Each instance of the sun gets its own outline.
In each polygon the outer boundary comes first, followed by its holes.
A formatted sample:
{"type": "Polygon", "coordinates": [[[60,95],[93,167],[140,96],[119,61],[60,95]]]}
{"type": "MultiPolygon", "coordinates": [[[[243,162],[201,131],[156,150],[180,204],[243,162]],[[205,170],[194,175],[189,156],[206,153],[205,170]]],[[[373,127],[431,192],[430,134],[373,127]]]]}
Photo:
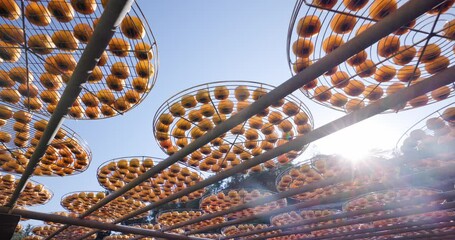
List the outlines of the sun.
{"type": "Polygon", "coordinates": [[[355,163],[356,163],[365,159],[375,151],[380,150],[388,150],[393,148],[395,143],[395,136],[390,133],[390,129],[380,127],[376,124],[369,123],[365,124],[358,124],[339,131],[321,140],[316,143],[319,151],[323,153],[336,154],[344,157],[355,163]]]}

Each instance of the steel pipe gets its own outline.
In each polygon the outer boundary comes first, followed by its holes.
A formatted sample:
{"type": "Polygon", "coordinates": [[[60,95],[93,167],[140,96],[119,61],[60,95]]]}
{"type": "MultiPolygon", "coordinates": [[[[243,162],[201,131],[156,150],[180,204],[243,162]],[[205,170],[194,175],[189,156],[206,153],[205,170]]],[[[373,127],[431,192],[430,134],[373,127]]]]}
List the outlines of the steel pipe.
{"type": "MultiPolygon", "coordinates": [[[[289,151],[292,150],[328,135],[336,131],[375,115],[401,103],[414,98],[432,90],[448,84],[451,82],[455,81],[455,79],[451,79],[451,74],[455,74],[455,66],[444,71],[425,80],[399,91],[395,94],[389,96],[350,114],[344,116],[332,122],[327,124],[291,141],[250,160],[224,172],[226,172],[242,166],[245,164],[250,164],[253,166],[266,161],[289,151]],[[269,155],[273,155],[270,158],[269,155]]],[[[149,210],[150,205],[142,209],[149,210]]],[[[223,173],[215,175],[215,177],[222,174],[223,173]]],[[[204,181],[200,182],[201,185],[204,181]]],[[[286,208],[281,208],[281,210],[286,208]]]]}
{"type": "Polygon", "coordinates": [[[452,77],[455,73],[455,66],[453,66],[427,79],[399,91],[395,94],[379,100],[374,103],[331,122],[304,135],[296,138],[282,145],[255,157],[243,163],[232,168],[219,173],[214,176],[200,182],[168,197],[129,214],[117,221],[123,221],[145,212],[186,195],[192,192],[212,184],[257,165],[274,158],[289,151],[298,149],[303,146],[344,128],[378,114],[403,102],[408,101],[416,97],[438,88],[449,84],[455,81],[452,77]]]}
{"type": "MultiPolygon", "coordinates": [[[[449,202],[451,203],[446,203],[442,205],[433,206],[429,206],[422,208],[414,208],[403,210],[398,210],[392,213],[387,214],[379,216],[368,217],[357,219],[353,219],[338,223],[334,223],[305,229],[295,230],[277,233],[275,234],[271,234],[266,237],[270,238],[289,235],[294,234],[311,233],[309,232],[315,231],[333,228],[350,225],[381,220],[406,216],[410,215],[419,214],[436,211],[455,209],[455,202],[449,202]]],[[[237,237],[242,234],[238,234],[234,236],[224,237],[220,239],[223,239],[237,237]]],[[[249,238],[252,240],[259,240],[263,239],[259,237],[249,238]]]]}
{"type": "Polygon", "coordinates": [[[379,235],[384,235],[402,233],[407,228],[412,228],[412,230],[419,230],[419,227],[426,225],[444,223],[454,220],[454,217],[446,217],[444,218],[440,218],[427,220],[423,220],[403,223],[386,226],[365,229],[361,229],[349,232],[330,234],[311,238],[311,240],[339,239],[340,237],[343,238],[356,239],[369,237],[374,236],[370,234],[375,234],[378,232],[384,232],[384,234],[379,235]],[[386,234],[384,231],[387,231],[386,234]]]}
{"type": "Polygon", "coordinates": [[[370,46],[384,37],[398,29],[405,23],[409,22],[441,3],[443,0],[434,1],[414,0],[405,4],[396,11],[395,11],[354,38],[348,41],[307,68],[289,79],[241,111],[231,117],[172,155],[158,164],[123,187],[117,190],[90,208],[83,216],[86,216],[150,178],[198,149],[261,111],[286,96],[323,74],[330,69],[340,64],[345,61],[353,55],[370,46]]]}
{"type": "MultiPolygon", "coordinates": [[[[205,238],[201,238],[189,237],[181,235],[176,234],[164,233],[163,232],[144,229],[120,225],[109,223],[104,223],[96,221],[68,217],[52,214],[43,213],[32,211],[20,209],[13,209],[12,214],[20,215],[21,217],[49,222],[53,222],[65,224],[81,226],[91,228],[121,232],[141,235],[146,236],[170,239],[193,240],[205,240],[205,238]]],[[[0,212],[8,212],[9,209],[6,207],[0,207],[0,212]]]]}
{"type": "MultiPolygon", "coordinates": [[[[295,210],[314,206],[324,204],[339,202],[345,199],[349,199],[354,195],[359,195],[373,191],[385,190],[391,186],[397,187],[404,186],[409,186],[409,182],[413,182],[430,176],[445,177],[454,176],[455,164],[450,164],[452,165],[432,169],[425,172],[415,174],[387,181],[386,182],[362,187],[353,191],[333,195],[325,198],[307,201],[278,209],[264,213],[258,214],[243,218],[234,220],[219,224],[206,227],[202,229],[190,231],[188,234],[193,234],[211,230],[232,225],[239,224],[257,219],[261,219],[268,218],[275,215],[295,210]]],[[[284,227],[289,228],[295,227],[306,224],[316,223],[320,221],[327,221],[336,218],[340,218],[349,217],[370,212],[384,210],[388,205],[385,206],[339,214],[325,218],[321,218],[316,220],[308,220],[300,221],[296,223],[288,224],[278,227],[275,226],[258,230],[251,231],[241,235],[244,236],[277,230],[284,227]]]]}
{"type": "Polygon", "coordinates": [[[121,222],[147,211],[163,205],[171,201],[179,198],[199,189],[203,188],[235,174],[241,172],[266,161],[317,140],[339,130],[349,126],[382,112],[399,104],[410,100],[416,97],[445,85],[452,83],[455,79],[451,78],[455,72],[455,65],[425,80],[419,82],[409,87],[403,89],[394,94],[377,101],[374,103],[340,118],[310,132],[303,136],[298,137],[289,142],[255,157],[243,163],[232,168],[219,173],[194,185],[184,189],[166,198],[135,211],[115,221],[115,223],[121,222]]]}
{"type": "Polygon", "coordinates": [[[33,173],[38,163],[45,153],[49,144],[51,143],[64,120],[64,116],[68,113],[69,109],[77,98],[82,90],[81,86],[86,83],[91,73],[114,34],[116,28],[129,10],[134,0],[111,0],[108,4],[100,19],[100,20],[79,60],[73,73],[51,117],[50,118],[41,138],[32,155],[6,207],[13,209],[27,181],[33,173]]]}
{"type": "MultiPolygon", "coordinates": [[[[351,179],[351,176],[344,175],[342,176],[333,177],[326,179],[322,180],[312,184],[307,185],[297,188],[289,189],[289,190],[268,196],[256,199],[252,202],[247,203],[235,206],[228,209],[208,214],[180,223],[164,228],[163,227],[163,231],[167,231],[171,230],[192,224],[202,221],[222,216],[239,211],[252,207],[257,206],[283,198],[289,197],[320,188],[351,179]]],[[[447,146],[451,146],[455,144],[455,140],[450,142],[447,146]]],[[[455,149],[451,150],[455,151],[455,149]]],[[[415,158],[412,160],[416,160],[415,158]]]]}
{"type": "Polygon", "coordinates": [[[366,30],[361,34],[347,42],[304,70],[256,101],[246,108],[220,124],[213,129],[191,143],[152,168],[120,189],[114,192],[93,206],[85,213],[81,216],[86,216],[150,178],[168,167],[183,158],[195,151],[212,140],[266,108],[278,100],[288,95],[302,86],[323,74],[326,70],[338,65],[346,60],[350,57],[373,44],[402,26],[403,24],[411,21],[442,2],[443,1],[434,1],[414,0],[405,4],[400,8],[366,30]]]}
{"type": "MultiPolygon", "coordinates": [[[[424,239],[428,239],[447,240],[451,240],[455,239],[455,232],[453,231],[449,231],[448,233],[430,234],[423,234],[418,236],[408,237],[403,237],[399,239],[401,240],[407,240],[424,239]]],[[[384,239],[387,240],[392,240],[392,238],[387,238],[389,239],[384,239]]]]}
{"type": "MultiPolygon", "coordinates": [[[[453,218],[450,219],[446,219],[449,221],[443,221],[439,223],[437,223],[426,225],[413,225],[416,227],[402,227],[401,229],[397,229],[392,231],[378,232],[374,232],[358,235],[349,236],[349,239],[356,239],[372,237],[376,236],[380,236],[398,234],[402,233],[418,231],[425,230],[429,230],[448,227],[453,227],[455,226],[455,222],[449,222],[455,219],[453,218]]],[[[421,236],[412,236],[412,239],[419,238],[423,237],[421,236]]],[[[447,236],[447,233],[443,234],[447,236]]],[[[399,226],[402,224],[398,225],[399,226]]],[[[378,230],[381,231],[383,230],[378,230]]],[[[422,234],[425,235],[427,234],[422,234]]]]}

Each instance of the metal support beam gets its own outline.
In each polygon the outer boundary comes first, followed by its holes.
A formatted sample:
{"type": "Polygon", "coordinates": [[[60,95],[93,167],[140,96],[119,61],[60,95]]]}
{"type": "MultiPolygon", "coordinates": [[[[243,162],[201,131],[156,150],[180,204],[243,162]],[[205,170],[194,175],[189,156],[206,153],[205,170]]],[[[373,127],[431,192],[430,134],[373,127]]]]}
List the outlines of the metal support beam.
{"type": "MultiPolygon", "coordinates": [[[[377,236],[392,235],[410,232],[426,230],[439,229],[437,228],[453,227],[455,226],[455,222],[453,222],[454,218],[453,217],[448,219],[447,219],[438,223],[429,224],[425,225],[424,224],[418,225],[415,223],[409,223],[414,225],[414,227],[401,226],[404,224],[394,225],[390,226],[395,228],[395,230],[389,231],[384,231],[383,228],[368,229],[372,232],[368,233],[359,235],[350,236],[349,239],[356,239],[367,238],[377,236]]],[[[419,238],[418,236],[413,236],[412,239],[419,238]]],[[[352,232],[348,235],[352,235],[356,233],[352,232]]],[[[447,236],[447,233],[443,234],[447,236]]]]}
{"type": "MultiPolygon", "coordinates": [[[[189,237],[181,235],[175,234],[163,233],[159,231],[156,231],[120,225],[109,223],[104,223],[96,221],[68,217],[52,214],[43,213],[26,210],[18,209],[13,209],[12,214],[19,215],[25,218],[38,220],[79,226],[119,232],[135,234],[145,236],[169,239],[194,240],[205,240],[205,238],[201,238],[189,237]]],[[[0,207],[0,212],[7,212],[8,208],[4,207],[0,207]]]]}
{"type": "Polygon", "coordinates": [[[117,27],[130,9],[134,0],[111,0],[104,11],[96,28],[95,28],[92,36],[80,58],[72,75],[52,115],[49,120],[41,138],[33,153],[15,190],[6,206],[13,209],[17,200],[27,181],[33,173],[37,165],[47,149],[48,145],[51,143],[64,120],[63,117],[67,114],[69,109],[79,95],[82,89],[81,87],[87,80],[102,54],[108,45],[115,32],[117,27]]]}
{"type": "MultiPolygon", "coordinates": [[[[443,210],[449,210],[455,208],[455,202],[449,202],[451,203],[446,203],[442,205],[430,206],[426,206],[422,208],[416,208],[418,207],[411,208],[404,210],[398,210],[388,214],[378,216],[361,218],[362,219],[353,219],[344,221],[339,223],[335,223],[318,226],[305,229],[295,230],[282,232],[268,235],[267,237],[270,238],[289,235],[296,234],[311,233],[309,232],[315,231],[334,228],[344,226],[362,223],[375,221],[406,216],[417,214],[421,214],[431,212],[443,210]]],[[[234,235],[236,236],[223,237],[220,239],[234,238],[241,234],[234,235]]],[[[254,237],[248,239],[255,240],[260,240],[264,238],[259,237],[254,237]]]]}
{"type": "MultiPolygon", "coordinates": [[[[446,233],[442,233],[436,234],[435,233],[431,234],[424,234],[416,236],[408,237],[404,237],[398,239],[402,240],[407,240],[424,239],[426,240],[431,239],[436,240],[434,239],[441,240],[451,240],[455,239],[455,234],[454,230],[450,230],[446,233]]],[[[396,240],[396,238],[388,238],[384,240],[396,240]]],[[[452,227],[455,225],[451,225],[452,227]]]]}
{"type": "MultiPolygon", "coordinates": [[[[441,226],[436,224],[438,224],[450,222],[455,219],[452,216],[447,218],[441,218],[408,222],[397,224],[387,226],[356,230],[354,231],[338,233],[333,234],[329,234],[318,237],[311,238],[311,240],[321,240],[337,238],[348,238],[351,240],[353,239],[366,238],[373,236],[393,234],[397,234],[405,232],[413,231],[426,230],[419,227],[428,227],[428,225],[431,225],[430,230],[441,226]],[[412,230],[405,231],[410,228],[412,228],[412,230]]],[[[450,223],[454,224],[455,227],[455,223],[450,223]]]]}
{"type": "MultiPolygon", "coordinates": [[[[187,234],[193,234],[233,225],[239,224],[258,219],[267,219],[272,216],[283,213],[299,209],[325,204],[334,203],[349,199],[349,198],[370,192],[384,190],[390,188],[390,186],[399,187],[413,186],[411,183],[430,177],[449,177],[455,175],[455,164],[451,164],[443,167],[434,168],[427,171],[389,180],[384,182],[365,186],[352,191],[335,194],[327,197],[303,202],[262,213],[257,214],[242,218],[225,222],[215,225],[205,227],[201,229],[191,231],[187,234]]],[[[245,235],[270,231],[280,229],[277,227],[270,227],[264,229],[246,232],[245,235]]],[[[288,228],[298,226],[303,223],[307,224],[306,220],[295,224],[289,224],[285,226],[288,228]]],[[[356,213],[344,213],[348,215],[356,213]]],[[[335,215],[339,217],[343,215],[335,215]]],[[[322,219],[317,221],[323,221],[322,219]]]]}
{"type": "Polygon", "coordinates": [[[203,188],[238,173],[283,154],[296,149],[331,134],[332,133],[352,125],[358,122],[380,113],[399,104],[410,100],[416,97],[438,88],[449,84],[455,81],[452,77],[455,73],[455,66],[447,69],[427,79],[399,91],[395,94],[391,95],[363,108],[342,117],[310,132],[289,142],[255,157],[243,163],[232,168],[219,173],[194,185],[184,189],[166,198],[135,211],[115,221],[116,223],[121,222],[165,204],[173,200],[177,199],[190,193],[203,188]]]}
{"type": "MultiPolygon", "coordinates": [[[[163,228],[163,231],[167,231],[203,221],[222,216],[239,211],[247,209],[252,207],[261,205],[266,203],[275,201],[282,198],[286,198],[306,192],[312,191],[318,188],[322,188],[336,183],[346,181],[351,179],[351,176],[343,175],[329,178],[319,181],[315,183],[306,185],[299,188],[293,188],[279,193],[256,199],[254,201],[231,207],[231,208],[204,215],[199,217],[167,227],[163,228]]],[[[443,146],[452,146],[455,144],[455,140],[454,140],[443,146]]],[[[413,161],[417,160],[417,155],[416,158],[412,159],[413,161]]],[[[455,151],[455,149],[452,150],[455,151]]]]}
{"type": "Polygon", "coordinates": [[[304,85],[325,73],[326,71],[342,63],[355,54],[370,46],[384,37],[398,29],[404,24],[413,20],[439,4],[442,0],[433,1],[413,0],[404,5],[396,11],[392,13],[354,38],[348,41],[310,66],[300,73],[292,77],[244,109],[220,124],[200,137],[158,164],[123,187],[112,193],[89,209],[83,216],[87,216],[114,199],[127,192],[155,175],[198,149],[261,111],[281,99],[290,94],[304,85]]]}
{"type": "MultiPolygon", "coordinates": [[[[106,204],[147,180],[176,162],[182,159],[217,137],[223,134],[261,111],[280,99],[290,94],[304,85],[323,74],[329,69],[334,67],[340,64],[355,54],[368,47],[399,28],[404,24],[413,20],[439,4],[443,1],[441,0],[435,1],[413,0],[408,2],[396,11],[392,13],[357,36],[325,56],[310,66],[300,73],[294,76],[265,95],[240,112],[218,125],[213,129],[191,143],[184,148],[175,153],[123,187],[109,195],[86,211],[82,216],[87,216],[106,204]]],[[[332,132],[327,132],[324,136],[328,134],[332,132]]]]}
{"type": "Polygon", "coordinates": [[[179,198],[199,189],[205,187],[271,159],[288,152],[292,150],[297,150],[303,146],[363,120],[378,114],[401,103],[405,102],[438,88],[449,84],[455,81],[452,77],[455,73],[455,65],[427,79],[399,91],[395,94],[391,95],[365,107],[342,117],[293,140],[289,142],[255,157],[243,163],[232,168],[219,173],[214,176],[200,182],[157,202],[151,204],[145,207],[123,217],[118,221],[123,221],[147,211],[179,198]]]}
{"type": "MultiPolygon", "coordinates": [[[[427,201],[433,199],[443,199],[451,197],[455,197],[455,191],[433,195],[432,198],[424,197],[415,198],[409,201],[400,201],[395,203],[391,203],[380,207],[370,208],[343,214],[343,217],[351,217],[357,215],[397,208],[403,205],[411,205],[427,201]]],[[[387,182],[387,183],[368,186],[358,190],[362,192],[368,191],[372,189],[384,189],[391,184],[395,185],[400,183],[406,186],[411,181],[415,179],[419,179],[423,177],[422,173],[412,177],[402,178],[398,178],[387,182]]],[[[352,192],[340,194],[327,198],[302,202],[301,205],[291,205],[289,208],[301,209],[301,207],[309,207],[315,204],[324,204],[332,199],[336,201],[346,198],[346,195],[352,196],[352,192]]],[[[305,221],[295,223],[278,227],[271,227],[259,230],[249,232],[249,234],[256,234],[286,228],[290,228],[301,225],[311,224],[305,221]]],[[[309,190],[304,190],[304,192],[331,185],[332,184],[319,184],[323,181],[311,184],[302,187],[309,190]]],[[[338,180],[341,178],[329,178],[329,182],[341,182],[346,180],[338,180]]],[[[216,212],[216,216],[223,216],[227,214],[224,210],[222,214],[217,214],[220,212],[216,212]]],[[[313,223],[324,221],[325,220],[315,219],[313,223]]],[[[177,226],[182,227],[187,225],[185,221],[185,224],[180,224],[177,226]]],[[[248,206],[252,204],[244,204],[239,206],[248,206]]],[[[164,231],[170,230],[172,228],[166,228],[164,231]]],[[[195,219],[188,221],[191,224],[195,219]]],[[[230,213],[237,212],[235,211],[227,211],[230,213]]],[[[341,215],[331,216],[336,218],[341,215]]],[[[239,209],[245,209],[248,207],[242,207],[239,209]]],[[[229,210],[238,207],[238,206],[228,209],[229,210]]],[[[455,164],[453,169],[455,171],[455,164]]],[[[257,200],[261,201],[262,198],[257,200]]],[[[276,194],[271,196],[276,196],[276,194]]]]}

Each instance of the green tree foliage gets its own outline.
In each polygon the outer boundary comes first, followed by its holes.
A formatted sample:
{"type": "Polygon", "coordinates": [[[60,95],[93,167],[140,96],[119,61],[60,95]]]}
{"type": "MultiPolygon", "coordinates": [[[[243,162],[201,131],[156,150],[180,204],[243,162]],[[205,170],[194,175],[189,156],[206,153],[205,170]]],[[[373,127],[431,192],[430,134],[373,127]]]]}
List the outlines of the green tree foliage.
{"type": "Polygon", "coordinates": [[[20,240],[26,237],[27,236],[31,235],[32,227],[32,226],[28,224],[27,226],[20,231],[15,233],[14,234],[12,238],[10,239],[13,240],[20,240]]]}

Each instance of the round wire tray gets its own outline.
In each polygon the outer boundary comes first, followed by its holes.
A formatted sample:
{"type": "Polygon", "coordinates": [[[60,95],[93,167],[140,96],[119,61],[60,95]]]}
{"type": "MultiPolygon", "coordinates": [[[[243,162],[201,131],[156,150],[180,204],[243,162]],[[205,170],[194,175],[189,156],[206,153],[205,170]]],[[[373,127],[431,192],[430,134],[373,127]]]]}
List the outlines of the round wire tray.
{"type": "Polygon", "coordinates": [[[379,158],[367,158],[364,163],[354,165],[352,161],[335,155],[318,155],[299,164],[288,168],[277,176],[276,182],[277,190],[280,192],[295,188],[300,188],[306,185],[320,181],[331,177],[344,176],[352,176],[349,180],[341,182],[292,196],[291,198],[301,201],[322,198],[342,192],[352,191],[358,188],[369,184],[380,183],[386,180],[397,176],[400,172],[398,166],[393,164],[386,160],[379,158]]]}
{"type": "Polygon", "coordinates": [[[315,237],[314,235],[310,234],[288,234],[290,235],[275,237],[270,237],[266,239],[269,240],[285,240],[300,239],[311,238],[315,237]]]}
{"type": "MultiPolygon", "coordinates": [[[[93,191],[81,191],[77,192],[71,192],[64,195],[61,200],[61,206],[65,209],[69,211],[74,213],[81,214],[87,211],[88,209],[106,196],[105,192],[93,191]]],[[[140,201],[131,198],[127,200],[123,195],[110,202],[104,206],[94,212],[92,215],[102,218],[109,219],[115,219],[120,218],[129,213],[142,208],[146,206],[146,204],[140,201]]],[[[138,219],[146,217],[149,215],[149,211],[139,215],[133,219],[138,219]]]]}
{"type": "MultiPolygon", "coordinates": [[[[86,234],[90,232],[92,229],[90,228],[78,226],[70,226],[62,232],[57,235],[56,238],[60,240],[72,240],[81,237],[86,234]]],[[[37,226],[32,229],[32,233],[40,237],[47,237],[49,236],[56,231],[60,229],[60,226],[49,225],[45,225],[43,226],[37,226]]],[[[94,234],[90,236],[86,239],[96,239],[96,234],[94,234]]]]}
{"type": "MultiPolygon", "coordinates": [[[[435,189],[419,187],[419,188],[414,187],[410,188],[398,188],[368,193],[352,199],[343,204],[343,210],[348,212],[372,207],[385,205],[392,202],[410,200],[413,198],[421,196],[427,196],[443,192],[435,189]]],[[[396,218],[392,218],[375,221],[372,224],[378,227],[407,222],[412,221],[426,220],[455,216],[454,212],[445,210],[431,212],[411,215],[396,218]]],[[[394,210],[379,211],[358,216],[354,218],[361,218],[377,216],[394,213],[396,211],[431,206],[439,205],[444,203],[444,200],[436,200],[429,203],[425,203],[412,205],[407,205],[394,210]]]]}
{"type": "MultiPolygon", "coordinates": [[[[245,233],[256,230],[264,229],[270,227],[270,225],[268,224],[242,224],[238,225],[234,225],[225,227],[221,229],[221,233],[225,236],[228,237],[234,235],[245,233]]],[[[243,237],[241,238],[247,239],[260,237],[262,238],[266,238],[268,234],[269,235],[275,234],[281,232],[281,230],[274,230],[276,231],[272,231],[256,234],[243,237]]]]}
{"type": "MultiPolygon", "coordinates": [[[[249,105],[260,97],[275,88],[273,86],[263,83],[247,81],[220,81],[200,85],[181,91],[163,103],[158,110],[153,120],[154,135],[162,150],[170,155],[187,145],[217,125],[249,105]]],[[[313,120],[309,110],[299,99],[292,95],[288,95],[265,110],[210,142],[184,159],[189,165],[197,167],[202,171],[217,172],[233,167],[264,152],[287,142],[299,135],[305,134],[312,130],[313,120]]],[[[305,147],[298,151],[291,151],[278,157],[275,161],[271,160],[263,164],[253,167],[249,171],[258,172],[265,168],[274,168],[277,161],[283,164],[292,160],[301,154],[305,147]]]]}
{"type": "MultiPolygon", "coordinates": [[[[60,99],[66,84],[69,80],[103,12],[107,1],[94,0],[88,1],[66,1],[56,0],[30,1],[8,0],[2,6],[0,18],[0,58],[2,62],[2,67],[0,71],[0,100],[11,105],[18,106],[25,110],[36,112],[46,115],[51,115],[60,99]]],[[[77,119],[91,119],[106,118],[122,114],[142,102],[156,81],[158,64],[157,44],[145,16],[136,2],[116,31],[106,50],[91,73],[87,83],[83,84],[81,94],[69,110],[67,117],[77,119]]]]}
{"type": "MultiPolygon", "coordinates": [[[[208,195],[204,197],[200,200],[200,208],[207,212],[212,213],[225,210],[238,205],[255,202],[253,200],[275,194],[274,192],[262,189],[228,189],[222,191],[215,194],[208,195]]],[[[228,219],[235,219],[243,217],[266,212],[277,209],[283,207],[287,205],[287,200],[284,198],[254,207],[245,209],[237,212],[227,214],[228,219]]]]}
{"type": "MultiPolygon", "coordinates": [[[[400,229],[407,230],[409,231],[407,232],[397,234],[393,234],[378,236],[372,236],[367,239],[370,240],[375,240],[394,239],[398,239],[408,237],[414,237],[423,238],[418,236],[420,236],[430,234],[436,234],[434,235],[440,234],[453,232],[455,229],[455,227],[434,228],[432,228],[429,230],[417,230],[412,228],[406,227],[404,227],[400,229]]],[[[420,225],[423,227],[429,225],[420,225]]],[[[368,240],[364,238],[363,238],[363,240],[368,240]]],[[[428,238],[424,238],[422,239],[426,239],[428,238]]]]}
{"type": "MultiPolygon", "coordinates": [[[[82,219],[100,222],[107,223],[113,222],[114,219],[108,218],[103,218],[96,216],[87,216],[82,219]]],[[[73,218],[78,218],[79,216],[77,213],[64,211],[59,211],[57,212],[53,212],[50,214],[61,216],[73,218]]],[[[50,221],[44,221],[45,224],[55,226],[62,226],[66,224],[52,222],[50,221]]]]}
{"type": "Polygon", "coordinates": [[[201,233],[197,234],[193,234],[188,236],[190,237],[203,238],[214,239],[218,239],[222,237],[222,235],[218,233],[201,233]]]}
{"type": "Polygon", "coordinates": [[[414,124],[401,136],[396,145],[396,151],[401,153],[405,158],[409,155],[410,161],[405,161],[405,165],[417,171],[429,168],[436,167],[440,167],[452,162],[453,162],[453,156],[445,151],[444,146],[445,144],[450,149],[453,144],[449,144],[455,141],[455,103],[451,103],[428,115],[414,124]],[[420,157],[418,158],[411,157],[417,153],[420,157]]]}
{"type": "MultiPolygon", "coordinates": [[[[136,239],[142,236],[140,236],[133,234],[118,234],[116,235],[112,235],[104,237],[103,240],[115,240],[132,239],[136,239]]],[[[131,225],[131,227],[146,229],[151,230],[159,231],[161,230],[161,226],[158,222],[157,224],[147,224],[131,225]]],[[[174,229],[169,232],[173,233],[178,234],[182,234],[185,232],[181,229],[174,229]]],[[[149,240],[158,240],[155,238],[149,237],[145,237],[140,239],[149,240]]]]}
{"type": "Polygon", "coordinates": [[[30,235],[25,237],[21,240],[41,240],[44,238],[39,236],[34,235],[30,235]]]}
{"type": "MultiPolygon", "coordinates": [[[[28,180],[26,184],[17,201],[16,205],[20,207],[26,206],[30,206],[43,205],[50,201],[53,196],[52,191],[43,185],[39,183],[32,180],[28,180]]],[[[17,186],[19,182],[20,177],[15,175],[7,174],[0,174],[0,206],[4,206],[9,202],[10,198],[17,186]]]]}
{"type": "MultiPolygon", "coordinates": [[[[169,210],[165,210],[158,213],[156,217],[156,221],[163,226],[172,226],[179,223],[185,222],[198,217],[205,215],[205,211],[198,209],[171,209],[169,210]]],[[[226,217],[216,217],[208,220],[201,221],[197,223],[189,225],[184,226],[183,229],[186,230],[198,229],[223,223],[226,221],[226,217]]]]}
{"type": "MultiPolygon", "coordinates": [[[[455,27],[453,1],[446,1],[442,7],[432,10],[413,21],[404,25],[403,27],[347,60],[301,88],[302,92],[309,98],[317,103],[340,111],[349,112],[356,110],[412,84],[430,76],[452,65],[455,58],[453,51],[455,35],[453,30],[455,27]]],[[[287,39],[287,59],[292,74],[296,74],[360,33],[387,15],[403,5],[407,1],[401,0],[353,1],[355,0],[341,1],[297,0],[291,17],[287,39]]],[[[395,112],[415,108],[446,99],[454,95],[454,85],[452,84],[435,90],[428,94],[420,96],[386,112],[395,112]]]]}
{"type": "MultiPolygon", "coordinates": [[[[276,226],[280,226],[294,223],[305,220],[318,218],[340,213],[341,211],[334,209],[313,209],[309,210],[298,210],[280,214],[271,217],[270,220],[271,225],[276,226]]],[[[325,225],[343,221],[345,219],[337,219],[328,221],[320,222],[313,224],[302,225],[291,229],[295,230],[309,228],[317,227],[325,225]]]]}
{"type": "MultiPolygon", "coordinates": [[[[22,174],[38,144],[48,123],[47,119],[32,113],[8,107],[4,105],[0,105],[0,171],[11,172],[22,174]]],[[[86,170],[90,164],[92,155],[88,145],[78,134],[67,127],[62,125],[47,149],[34,171],[33,175],[38,176],[61,176],[78,174],[86,170]]]]}
{"type": "MultiPolygon", "coordinates": [[[[194,184],[204,179],[204,175],[199,170],[181,163],[175,163],[167,169],[162,171],[125,194],[125,196],[146,202],[155,202],[165,198],[194,184]]],[[[98,181],[102,187],[109,191],[115,191],[139,176],[163,160],[162,158],[151,157],[147,156],[131,156],[129,157],[123,157],[110,160],[101,164],[97,171],[97,175],[98,181]]],[[[205,193],[205,188],[200,190],[193,192],[188,195],[176,200],[176,202],[187,202],[201,197],[205,193]]]]}

